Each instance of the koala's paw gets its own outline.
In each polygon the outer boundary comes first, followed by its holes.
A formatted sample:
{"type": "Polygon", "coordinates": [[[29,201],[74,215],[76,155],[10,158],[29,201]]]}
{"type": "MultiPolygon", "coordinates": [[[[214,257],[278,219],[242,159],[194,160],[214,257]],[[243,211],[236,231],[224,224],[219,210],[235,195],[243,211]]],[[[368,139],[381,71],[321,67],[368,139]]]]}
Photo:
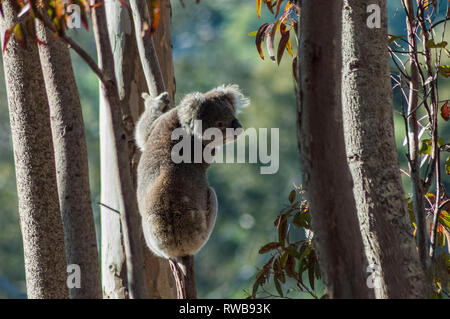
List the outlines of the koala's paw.
{"type": "Polygon", "coordinates": [[[153,98],[150,94],[146,93],[143,93],[142,96],[145,102],[146,108],[151,108],[159,110],[163,112],[164,112],[170,108],[170,100],[168,92],[163,92],[155,98],[153,98]]]}
{"type": "Polygon", "coordinates": [[[170,108],[170,98],[168,92],[164,92],[157,96],[155,100],[157,100],[159,105],[159,109],[164,112],[170,108]]]}

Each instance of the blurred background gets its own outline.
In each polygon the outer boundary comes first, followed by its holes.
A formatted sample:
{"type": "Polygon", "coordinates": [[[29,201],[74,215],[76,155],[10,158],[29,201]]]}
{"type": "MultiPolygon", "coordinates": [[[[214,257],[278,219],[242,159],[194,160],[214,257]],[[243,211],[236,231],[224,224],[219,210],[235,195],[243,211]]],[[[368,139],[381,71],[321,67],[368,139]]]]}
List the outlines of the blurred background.
{"type": "MultiPolygon", "coordinates": [[[[256,31],[261,24],[274,19],[266,9],[261,18],[257,18],[254,0],[201,1],[198,5],[194,0],[184,0],[185,8],[180,5],[179,1],[173,0],[172,38],[178,102],[186,93],[193,91],[205,91],[224,83],[237,83],[251,100],[251,105],[243,110],[240,116],[244,128],[279,128],[280,141],[279,150],[279,171],[272,175],[260,175],[260,164],[213,164],[208,173],[210,181],[218,196],[219,210],[215,229],[209,241],[196,257],[196,269],[199,298],[241,298],[246,296],[244,289],[250,289],[257,269],[268,257],[257,253],[263,244],[278,238],[273,222],[281,209],[288,204],[288,195],[294,184],[301,184],[301,174],[297,147],[295,98],[292,73],[292,58],[286,53],[279,67],[268,58],[264,61],[260,59],[254,44],[254,37],[249,37],[248,33],[256,31]]],[[[13,155],[3,71],[0,69],[0,298],[26,298],[22,244],[19,224],[13,155]]],[[[98,80],[83,61],[73,54],[73,62],[82,103],[88,144],[92,201],[96,222],[99,222],[100,181],[99,175],[98,96],[98,80]]],[[[404,18],[400,0],[391,0],[389,4],[390,34],[405,35],[404,18]]],[[[403,118],[395,114],[396,132],[401,166],[406,169],[405,150],[402,145],[404,133],[403,118]]],[[[73,33],[73,37],[94,57],[96,56],[92,34],[81,29],[73,33]]],[[[447,86],[441,88],[440,99],[450,99],[449,80],[447,86]]],[[[446,141],[450,135],[448,124],[440,134],[446,141]]],[[[405,179],[405,191],[409,193],[409,186],[405,179]]],[[[319,284],[315,289],[320,292],[322,288],[319,284]]],[[[449,179],[445,183],[449,187],[449,179]]]]}

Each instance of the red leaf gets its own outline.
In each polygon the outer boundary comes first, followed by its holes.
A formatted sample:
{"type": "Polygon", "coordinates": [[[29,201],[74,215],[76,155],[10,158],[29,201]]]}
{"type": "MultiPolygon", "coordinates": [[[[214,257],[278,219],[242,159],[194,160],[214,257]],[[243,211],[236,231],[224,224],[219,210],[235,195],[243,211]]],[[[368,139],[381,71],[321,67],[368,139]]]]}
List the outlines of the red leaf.
{"type": "Polygon", "coordinates": [[[264,55],[262,49],[262,45],[264,40],[265,34],[265,32],[269,25],[268,23],[263,23],[265,24],[261,25],[257,32],[256,38],[255,41],[256,46],[260,56],[264,61],[264,55]]]}
{"type": "Polygon", "coordinates": [[[290,35],[290,31],[286,31],[283,33],[282,31],[282,36],[279,43],[277,55],[277,60],[278,66],[280,63],[285,50],[287,42],[289,41],[290,35]]]}
{"type": "Polygon", "coordinates": [[[283,0],[277,0],[276,6],[276,10],[275,17],[277,17],[279,13],[281,2],[282,4],[283,0]]]}
{"type": "Polygon", "coordinates": [[[128,4],[123,0],[119,0],[120,4],[125,7],[129,10],[130,10],[130,8],[128,4]]]}
{"type": "Polygon", "coordinates": [[[4,42],[2,52],[3,53],[5,52],[6,48],[11,36],[12,30],[15,27],[12,27],[10,28],[5,31],[4,38],[4,42]]]}
{"type": "Polygon", "coordinates": [[[450,119],[450,108],[449,101],[447,101],[442,105],[441,110],[441,115],[444,120],[447,121],[450,119]]]}
{"type": "Polygon", "coordinates": [[[148,0],[148,9],[150,14],[151,24],[150,31],[150,35],[153,35],[157,28],[159,24],[161,13],[161,5],[160,0],[148,0]]]}
{"type": "Polygon", "coordinates": [[[292,68],[293,66],[293,73],[295,81],[298,83],[297,70],[297,57],[295,57],[293,61],[292,68]]]}

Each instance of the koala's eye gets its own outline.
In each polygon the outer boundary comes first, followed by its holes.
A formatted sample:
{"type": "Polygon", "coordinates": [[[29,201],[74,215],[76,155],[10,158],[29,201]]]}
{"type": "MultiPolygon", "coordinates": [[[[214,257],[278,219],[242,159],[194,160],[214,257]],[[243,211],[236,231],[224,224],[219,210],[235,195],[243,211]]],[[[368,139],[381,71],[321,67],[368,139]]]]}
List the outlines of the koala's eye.
{"type": "Polygon", "coordinates": [[[216,127],[221,128],[225,127],[224,126],[224,122],[223,121],[220,121],[216,122],[216,127]]]}

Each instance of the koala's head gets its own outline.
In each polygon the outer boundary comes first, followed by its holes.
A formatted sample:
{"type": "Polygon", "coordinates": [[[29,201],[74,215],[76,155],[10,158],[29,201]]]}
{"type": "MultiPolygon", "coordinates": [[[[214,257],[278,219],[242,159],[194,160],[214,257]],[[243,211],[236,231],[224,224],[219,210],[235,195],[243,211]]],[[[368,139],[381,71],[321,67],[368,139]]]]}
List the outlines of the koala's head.
{"type": "MultiPolygon", "coordinates": [[[[249,99],[244,96],[240,91],[238,85],[223,85],[203,94],[198,92],[189,94],[180,102],[178,113],[181,125],[185,129],[191,134],[196,136],[205,142],[210,142],[213,138],[209,136],[208,131],[204,134],[206,130],[213,128],[222,131],[223,141],[214,141],[218,144],[222,144],[234,141],[243,130],[241,124],[236,116],[242,108],[249,104],[249,99]]],[[[209,130],[210,133],[215,131],[209,130]]]]}

